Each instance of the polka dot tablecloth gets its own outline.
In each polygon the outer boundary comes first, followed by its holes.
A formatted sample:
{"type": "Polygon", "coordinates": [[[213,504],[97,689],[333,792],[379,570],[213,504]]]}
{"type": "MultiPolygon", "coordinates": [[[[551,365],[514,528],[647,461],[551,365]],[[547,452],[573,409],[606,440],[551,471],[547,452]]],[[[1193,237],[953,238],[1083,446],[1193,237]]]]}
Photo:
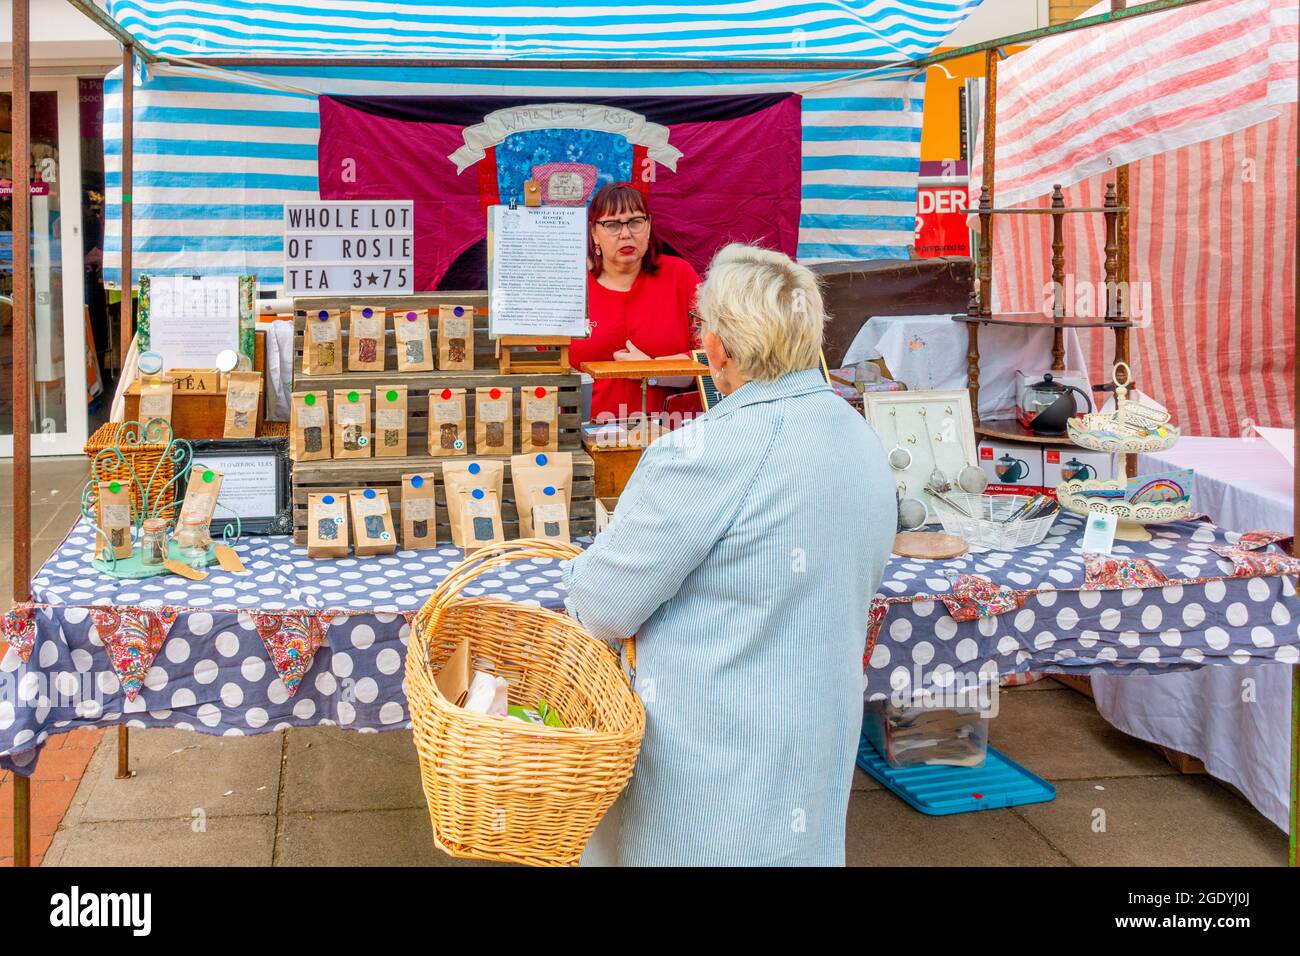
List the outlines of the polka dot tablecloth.
{"type": "Polygon", "coordinates": [[[948,701],[955,691],[983,692],[1005,675],[1032,672],[1087,674],[1095,670],[1117,673],[1152,673],[1211,664],[1300,663],[1300,609],[1292,576],[1232,578],[1232,563],[1209,549],[1236,543],[1240,536],[1199,521],[1153,527],[1154,540],[1144,543],[1115,542],[1114,555],[1147,560],[1170,578],[1187,582],[1142,589],[1084,590],[1085,568],[1080,543],[1083,519],[1063,514],[1041,546],[1009,552],[974,552],[946,562],[892,558],[879,592],[891,600],[863,679],[868,700],[931,694],[948,701]],[[950,590],[951,580],[943,571],[976,574],[1021,591],[1035,590],[1020,609],[959,624],[938,598],[950,590]]]}
{"type": "MultiPolygon", "coordinates": [[[[452,547],[367,558],[312,560],[287,537],[253,537],[236,547],[249,573],[231,576],[214,567],[206,580],[195,582],[170,575],[141,581],[120,581],[96,571],[90,563],[93,530],[81,522],[42,568],[33,582],[34,601],[54,606],[36,610],[36,638],[29,661],[24,665],[12,647],[0,661],[0,766],[29,775],[47,736],[88,724],[122,722],[131,727],[173,727],[233,737],[295,726],[332,725],[369,732],[410,727],[403,684],[409,627],[406,614],[416,611],[464,554],[452,547]],[[94,626],[89,606],[182,607],[135,700],[128,701],[94,626]],[[248,612],[330,608],[351,612],[334,620],[307,674],[293,697],[275,670],[248,612]]],[[[563,606],[562,570],[558,561],[533,558],[482,575],[465,595],[497,595],[525,604],[559,609],[563,606]]]]}
{"type": "MultiPolygon", "coordinates": [[[[201,583],[172,576],[122,582],[97,572],[90,563],[92,530],[79,523],[34,580],[36,632],[31,658],[25,665],[11,647],[0,663],[0,766],[29,775],[47,737],[87,724],[123,722],[132,727],[174,727],[234,736],[323,723],[369,732],[409,727],[403,681],[408,619],[463,555],[453,547],[370,558],[312,560],[286,537],[252,537],[237,547],[249,573],[235,576],[216,569],[201,583]],[[88,611],[95,605],[181,608],[134,701],[127,701],[88,611]],[[274,669],[249,611],[346,610],[330,624],[326,638],[294,697],[274,669]]],[[[991,687],[1003,675],[1039,671],[1143,673],[1202,665],[1300,661],[1300,609],[1291,577],[1231,578],[1231,565],[1208,549],[1238,539],[1206,523],[1184,523],[1159,528],[1149,544],[1116,544],[1118,555],[1145,558],[1171,576],[1191,581],[1141,590],[1082,591],[1081,520],[1065,515],[1041,546],[1012,552],[972,553],[948,563],[891,559],[879,592],[892,600],[864,675],[866,697],[877,700],[900,692],[938,692],[961,686],[991,687]],[[1002,615],[958,624],[937,597],[950,588],[943,570],[978,574],[1021,591],[1034,590],[1023,607],[1002,615]]],[[[564,593],[559,563],[538,558],[483,575],[466,594],[496,596],[536,606],[562,608],[564,593]]]]}

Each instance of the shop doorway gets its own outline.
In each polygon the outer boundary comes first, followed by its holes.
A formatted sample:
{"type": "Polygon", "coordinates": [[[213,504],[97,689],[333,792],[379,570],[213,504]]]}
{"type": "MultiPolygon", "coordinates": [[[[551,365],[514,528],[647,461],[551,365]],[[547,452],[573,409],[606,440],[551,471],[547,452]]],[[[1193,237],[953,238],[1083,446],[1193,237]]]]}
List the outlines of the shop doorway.
{"type": "Polygon", "coordinates": [[[77,78],[33,77],[30,104],[31,155],[16,162],[12,150],[12,101],[10,80],[0,80],[0,404],[0,458],[13,456],[13,424],[13,210],[12,197],[15,186],[28,185],[31,197],[31,254],[32,298],[30,382],[32,454],[38,456],[81,454],[87,437],[86,367],[79,106],[77,78]]]}

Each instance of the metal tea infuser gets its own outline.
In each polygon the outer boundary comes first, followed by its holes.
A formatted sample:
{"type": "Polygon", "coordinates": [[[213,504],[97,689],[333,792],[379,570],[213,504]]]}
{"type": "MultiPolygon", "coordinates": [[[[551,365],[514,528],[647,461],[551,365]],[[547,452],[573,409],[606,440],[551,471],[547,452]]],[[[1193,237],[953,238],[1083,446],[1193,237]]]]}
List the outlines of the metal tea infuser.
{"type": "Polygon", "coordinates": [[[900,436],[897,420],[897,409],[890,409],[890,415],[893,420],[895,439],[894,445],[888,453],[888,461],[891,468],[896,471],[905,471],[911,466],[913,458],[911,452],[901,445],[900,436]]]}

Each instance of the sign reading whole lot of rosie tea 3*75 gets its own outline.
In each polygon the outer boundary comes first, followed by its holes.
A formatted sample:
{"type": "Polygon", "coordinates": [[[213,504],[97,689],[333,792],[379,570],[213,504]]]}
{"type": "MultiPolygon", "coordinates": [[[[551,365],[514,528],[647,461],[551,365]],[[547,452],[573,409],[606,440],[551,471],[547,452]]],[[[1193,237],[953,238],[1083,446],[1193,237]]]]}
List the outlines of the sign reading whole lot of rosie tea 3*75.
{"type": "Polygon", "coordinates": [[[408,294],[414,291],[414,205],[412,200],[375,202],[327,201],[284,204],[286,295],[361,293],[368,294],[408,294]]]}

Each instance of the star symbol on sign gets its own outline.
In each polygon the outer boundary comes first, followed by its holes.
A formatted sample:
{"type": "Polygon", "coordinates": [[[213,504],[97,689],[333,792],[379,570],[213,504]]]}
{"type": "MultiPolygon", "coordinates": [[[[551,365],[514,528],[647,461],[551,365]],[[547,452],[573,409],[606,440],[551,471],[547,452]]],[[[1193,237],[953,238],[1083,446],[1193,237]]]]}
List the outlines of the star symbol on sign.
{"type": "Polygon", "coordinates": [[[367,280],[369,285],[376,285],[379,277],[374,273],[372,273],[367,276],[367,280]]]}

